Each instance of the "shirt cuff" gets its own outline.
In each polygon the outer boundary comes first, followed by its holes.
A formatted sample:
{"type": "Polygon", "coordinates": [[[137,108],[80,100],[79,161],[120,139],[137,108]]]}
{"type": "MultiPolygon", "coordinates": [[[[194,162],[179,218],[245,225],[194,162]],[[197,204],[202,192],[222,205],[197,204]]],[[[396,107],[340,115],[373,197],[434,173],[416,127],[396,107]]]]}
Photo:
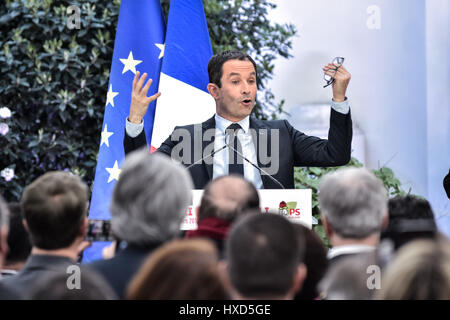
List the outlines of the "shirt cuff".
{"type": "Polygon", "coordinates": [[[127,117],[126,122],[126,133],[129,137],[134,138],[138,136],[143,130],[144,126],[144,120],[142,120],[142,123],[138,124],[130,122],[127,117]]]}
{"type": "Polygon", "coordinates": [[[347,97],[346,97],[344,101],[342,102],[336,102],[332,100],[331,107],[336,111],[343,114],[348,114],[350,109],[350,108],[347,97]]]}

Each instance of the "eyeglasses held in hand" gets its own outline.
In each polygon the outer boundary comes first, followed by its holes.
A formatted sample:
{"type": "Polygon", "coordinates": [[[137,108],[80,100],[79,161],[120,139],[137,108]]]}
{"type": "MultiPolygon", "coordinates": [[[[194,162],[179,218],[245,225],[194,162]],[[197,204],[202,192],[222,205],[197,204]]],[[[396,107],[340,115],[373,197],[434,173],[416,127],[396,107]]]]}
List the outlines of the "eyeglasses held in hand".
{"type": "Polygon", "coordinates": [[[334,83],[334,77],[336,73],[339,68],[343,63],[345,59],[343,58],[345,57],[335,57],[332,61],[332,63],[335,67],[335,69],[330,69],[333,71],[333,75],[324,74],[324,80],[327,82],[325,86],[323,87],[325,88],[334,83]]]}

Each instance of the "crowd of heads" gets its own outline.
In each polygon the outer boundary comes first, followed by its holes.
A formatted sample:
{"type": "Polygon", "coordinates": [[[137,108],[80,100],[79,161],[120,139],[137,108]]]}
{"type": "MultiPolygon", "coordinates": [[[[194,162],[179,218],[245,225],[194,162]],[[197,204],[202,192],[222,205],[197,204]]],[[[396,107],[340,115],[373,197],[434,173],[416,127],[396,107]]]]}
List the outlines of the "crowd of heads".
{"type": "Polygon", "coordinates": [[[192,182],[187,170],[166,156],[139,150],[126,157],[119,180],[115,186],[110,207],[115,249],[111,257],[86,264],[80,263],[88,224],[88,189],[78,176],[65,172],[47,172],[25,188],[20,204],[7,204],[0,197],[0,263],[3,269],[0,284],[0,299],[153,299],[201,300],[260,299],[295,299],[300,300],[331,299],[450,299],[450,245],[446,237],[438,231],[431,205],[424,199],[409,195],[389,199],[383,183],[369,170],[361,168],[341,169],[324,177],[320,183],[319,202],[322,224],[329,243],[324,242],[313,229],[291,221],[282,215],[261,212],[258,192],[251,183],[238,176],[224,176],[210,182],[203,193],[197,217],[198,229],[183,233],[180,226],[192,201],[192,182]]]}

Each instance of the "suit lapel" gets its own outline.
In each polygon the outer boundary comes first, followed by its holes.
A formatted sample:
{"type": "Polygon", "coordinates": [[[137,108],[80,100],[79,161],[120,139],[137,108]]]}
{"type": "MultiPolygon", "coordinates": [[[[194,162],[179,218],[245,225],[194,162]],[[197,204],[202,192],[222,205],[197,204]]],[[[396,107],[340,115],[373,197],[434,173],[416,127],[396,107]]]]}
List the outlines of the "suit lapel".
{"type": "MultiPolygon", "coordinates": [[[[268,146],[267,146],[270,151],[270,130],[267,129],[262,122],[262,121],[254,117],[250,117],[250,129],[254,129],[251,132],[257,158],[257,163],[260,168],[264,168],[264,165],[261,163],[259,149],[261,139],[263,141],[267,141],[268,146]],[[266,138],[265,135],[269,135],[266,138]]],[[[266,187],[272,182],[267,176],[261,172],[261,179],[263,183],[264,188],[268,188],[266,187]]]]}
{"type": "MultiPolygon", "coordinates": [[[[203,138],[204,135],[206,130],[211,129],[215,129],[215,114],[213,117],[202,123],[202,152],[210,143],[214,143],[215,136],[214,134],[211,141],[206,141],[203,138]]],[[[209,178],[209,180],[212,180],[213,174],[213,166],[212,161],[208,161],[211,163],[209,164],[208,164],[204,161],[203,160],[203,164],[208,174],[209,178]]]]}

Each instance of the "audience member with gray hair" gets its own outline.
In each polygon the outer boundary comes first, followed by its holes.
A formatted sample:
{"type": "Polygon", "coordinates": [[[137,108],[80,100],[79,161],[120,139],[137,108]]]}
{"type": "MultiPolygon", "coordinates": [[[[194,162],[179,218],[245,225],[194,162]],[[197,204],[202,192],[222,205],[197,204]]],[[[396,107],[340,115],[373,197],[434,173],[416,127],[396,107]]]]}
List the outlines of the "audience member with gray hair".
{"type": "Polygon", "coordinates": [[[181,223],[191,199],[192,181],[187,171],[181,166],[175,163],[167,156],[156,153],[150,155],[147,149],[133,152],[127,156],[123,165],[120,177],[114,189],[110,210],[111,214],[111,223],[113,234],[119,241],[119,251],[113,258],[94,262],[92,266],[105,277],[120,298],[124,298],[127,284],[140,267],[145,258],[156,248],[166,241],[171,239],[179,234],[181,223]]]}
{"type": "Polygon", "coordinates": [[[322,216],[322,223],[333,247],[328,254],[331,264],[342,257],[374,250],[378,245],[382,228],[387,225],[387,192],[381,181],[372,173],[368,170],[363,168],[345,168],[325,176],[320,185],[319,203],[322,216]]]}

